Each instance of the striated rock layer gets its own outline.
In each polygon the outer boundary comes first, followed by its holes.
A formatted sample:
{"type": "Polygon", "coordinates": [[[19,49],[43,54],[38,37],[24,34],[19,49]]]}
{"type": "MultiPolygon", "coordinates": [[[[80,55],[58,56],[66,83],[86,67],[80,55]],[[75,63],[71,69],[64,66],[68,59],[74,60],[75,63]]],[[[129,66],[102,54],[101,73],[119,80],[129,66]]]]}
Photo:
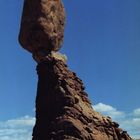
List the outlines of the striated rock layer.
{"type": "Polygon", "coordinates": [[[38,85],[36,101],[36,123],[33,132],[33,140],[132,140],[126,132],[119,128],[119,125],[115,122],[112,121],[110,117],[105,117],[93,110],[90,102],[85,91],[84,92],[84,87],[82,81],[77,77],[75,73],[68,70],[67,66],[64,62],[53,57],[49,57],[42,62],[38,64],[37,68],[38,78],[39,78],[38,85]]]}
{"type": "Polygon", "coordinates": [[[41,55],[45,55],[49,52],[51,51],[55,51],[59,50],[63,41],[64,31],[65,17],[65,13],[63,5],[61,1],[62,0],[24,0],[24,4],[22,17],[20,30],[19,37],[19,41],[23,48],[24,48],[30,52],[36,57],[41,55]]]}

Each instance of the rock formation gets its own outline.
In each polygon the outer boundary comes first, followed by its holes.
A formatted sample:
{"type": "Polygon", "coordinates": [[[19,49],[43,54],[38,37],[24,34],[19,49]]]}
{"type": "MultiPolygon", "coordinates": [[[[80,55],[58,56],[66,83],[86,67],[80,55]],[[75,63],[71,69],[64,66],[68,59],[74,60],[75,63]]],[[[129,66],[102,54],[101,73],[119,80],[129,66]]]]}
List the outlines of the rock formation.
{"type": "Polygon", "coordinates": [[[36,123],[33,130],[33,136],[32,140],[131,140],[130,136],[126,132],[119,128],[119,124],[112,121],[110,117],[106,117],[93,110],[92,106],[84,89],[82,81],[77,77],[75,73],[69,70],[66,64],[66,57],[57,52],[60,48],[63,41],[64,28],[65,18],[65,14],[63,6],[61,0],[25,0],[22,19],[20,32],[19,37],[19,41],[24,48],[33,54],[33,58],[37,61],[38,65],[37,68],[38,80],[38,84],[36,102],[36,123]]]}
{"type": "Polygon", "coordinates": [[[70,71],[67,66],[63,61],[51,56],[44,61],[38,64],[37,68],[38,78],[39,79],[38,84],[36,103],[36,124],[34,128],[33,135],[33,140],[132,140],[126,132],[119,128],[119,124],[112,121],[110,117],[105,117],[93,110],[90,102],[85,91],[84,92],[84,87],[82,81],[77,77],[75,73],[70,71]]]}
{"type": "Polygon", "coordinates": [[[40,57],[44,56],[51,52],[52,51],[58,51],[62,45],[64,33],[65,15],[64,9],[61,0],[25,0],[24,5],[20,31],[19,37],[19,41],[23,48],[24,48],[33,54],[34,58],[38,61],[40,61],[40,57]]]}

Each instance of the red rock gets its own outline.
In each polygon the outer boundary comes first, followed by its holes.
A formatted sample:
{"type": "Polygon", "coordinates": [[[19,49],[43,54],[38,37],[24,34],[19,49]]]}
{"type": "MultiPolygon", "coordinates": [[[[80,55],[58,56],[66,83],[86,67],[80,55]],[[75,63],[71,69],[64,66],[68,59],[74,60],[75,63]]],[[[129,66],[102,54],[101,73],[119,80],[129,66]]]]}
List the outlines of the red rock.
{"type": "Polygon", "coordinates": [[[119,124],[112,121],[110,117],[105,117],[93,110],[92,106],[88,98],[88,94],[84,90],[85,88],[81,80],[77,77],[75,73],[69,70],[66,64],[66,57],[60,54],[55,52],[59,50],[63,41],[64,28],[65,18],[65,14],[63,6],[61,0],[25,0],[24,5],[20,31],[19,37],[19,41],[24,48],[33,54],[33,58],[38,62],[37,70],[38,78],[38,84],[36,100],[36,123],[33,130],[33,136],[32,140],[132,140],[130,136],[126,132],[119,128],[119,124]]]}
{"type": "Polygon", "coordinates": [[[62,0],[25,0],[24,3],[23,13],[21,23],[21,25],[19,37],[19,41],[23,48],[24,48],[35,55],[47,55],[45,54],[51,51],[55,51],[59,50],[62,44],[63,40],[64,29],[65,19],[65,14],[63,5],[61,1],[62,0]]]}
{"type": "Polygon", "coordinates": [[[83,89],[83,84],[81,80],[74,74],[68,68],[64,62],[53,57],[47,59],[43,62],[39,63],[37,67],[38,76],[39,76],[37,95],[36,102],[36,122],[33,133],[33,140],[132,140],[130,136],[126,132],[119,128],[119,124],[112,121],[110,117],[105,117],[93,110],[93,109],[87,95],[83,89]]]}

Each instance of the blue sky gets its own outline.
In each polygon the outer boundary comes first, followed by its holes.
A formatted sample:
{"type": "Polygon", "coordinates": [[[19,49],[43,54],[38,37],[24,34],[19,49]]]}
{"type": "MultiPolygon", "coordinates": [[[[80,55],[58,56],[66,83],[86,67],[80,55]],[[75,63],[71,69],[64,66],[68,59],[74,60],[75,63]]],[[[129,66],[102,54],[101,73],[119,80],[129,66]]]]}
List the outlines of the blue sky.
{"type": "MultiPolygon", "coordinates": [[[[135,124],[140,124],[140,78],[140,4],[140,0],[119,0],[115,1],[107,0],[92,0],[84,1],[78,0],[74,1],[64,0],[64,2],[67,14],[67,19],[65,33],[65,40],[61,52],[66,54],[68,58],[68,64],[70,69],[77,73],[78,76],[83,80],[90,99],[97,110],[105,115],[108,114],[114,119],[120,122],[122,127],[126,129],[135,137],[140,137],[140,127],[135,124]],[[135,131],[135,135],[131,127],[130,129],[127,122],[133,122],[131,126],[135,131]],[[128,121],[124,123],[124,119],[128,121]],[[105,110],[101,110],[102,107],[105,110]]],[[[34,104],[36,93],[37,77],[35,69],[36,69],[36,64],[29,53],[21,48],[17,40],[19,31],[21,12],[22,12],[23,0],[1,0],[0,3],[0,78],[0,131],[0,137],[2,140],[6,140],[13,135],[13,140],[17,139],[15,133],[6,134],[4,130],[8,128],[13,131],[22,126],[21,129],[32,127],[34,118],[34,104]],[[10,127],[9,121],[14,123],[15,128],[10,127]],[[7,124],[7,128],[2,128],[3,124],[7,124]],[[27,124],[27,126],[23,126],[23,124],[27,124]]],[[[21,138],[18,140],[22,140],[22,135],[27,131],[18,132],[21,138]]],[[[28,134],[29,140],[30,134],[28,134]]]]}

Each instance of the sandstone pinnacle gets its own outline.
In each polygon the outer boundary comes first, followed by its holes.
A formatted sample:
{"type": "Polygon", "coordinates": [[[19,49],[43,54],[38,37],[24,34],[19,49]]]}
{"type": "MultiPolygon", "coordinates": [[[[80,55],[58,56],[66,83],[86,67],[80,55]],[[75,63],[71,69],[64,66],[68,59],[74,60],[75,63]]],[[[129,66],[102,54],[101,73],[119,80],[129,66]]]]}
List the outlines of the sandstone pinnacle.
{"type": "Polygon", "coordinates": [[[130,136],[126,132],[119,128],[119,124],[113,121],[110,117],[106,117],[97,112],[93,109],[89,99],[86,92],[85,93],[84,86],[82,80],[78,78],[74,72],[70,71],[65,63],[61,60],[51,56],[37,65],[38,80],[39,78],[38,85],[36,101],[36,123],[34,127],[33,134],[33,140],[132,140],[130,136]]]}
{"type": "Polygon", "coordinates": [[[19,41],[23,48],[27,50],[33,54],[33,58],[38,62],[37,68],[38,80],[36,102],[36,122],[34,127],[32,136],[32,140],[132,140],[130,136],[124,131],[120,128],[118,123],[112,121],[111,117],[106,117],[97,112],[93,109],[89,99],[82,81],[78,78],[76,74],[68,69],[66,62],[66,56],[61,54],[57,52],[60,48],[63,41],[64,31],[65,17],[65,13],[63,5],[61,0],[25,0],[24,5],[20,31],[19,37],[19,41]]]}

